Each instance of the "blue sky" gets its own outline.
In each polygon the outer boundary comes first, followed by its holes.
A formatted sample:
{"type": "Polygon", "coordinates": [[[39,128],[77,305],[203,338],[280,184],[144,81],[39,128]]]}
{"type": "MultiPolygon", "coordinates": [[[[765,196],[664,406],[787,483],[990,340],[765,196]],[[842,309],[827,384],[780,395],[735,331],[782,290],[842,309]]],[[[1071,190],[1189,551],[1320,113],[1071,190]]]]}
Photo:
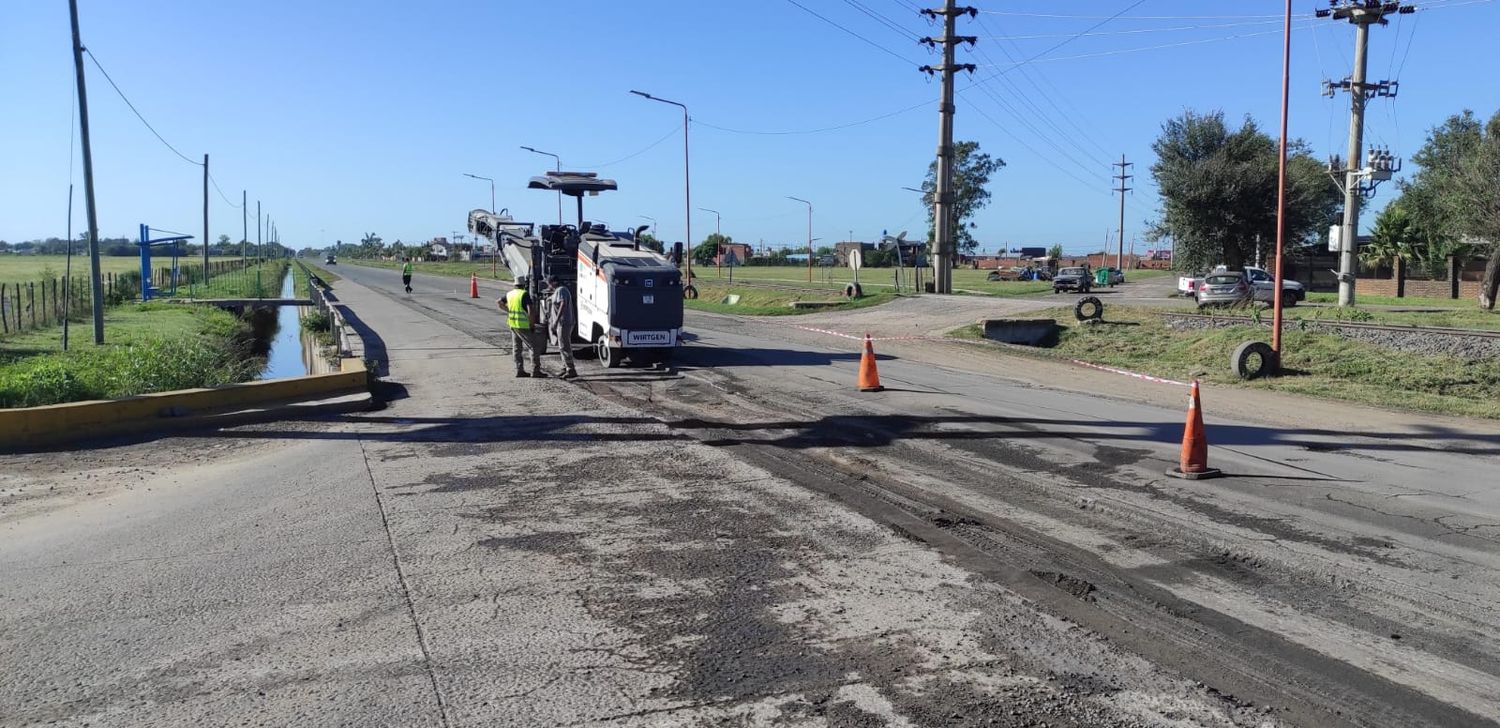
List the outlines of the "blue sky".
{"type": "MultiPolygon", "coordinates": [[[[806,239],[806,209],[787,195],[814,201],[814,235],[827,242],[907,229],[920,237],[926,220],[916,195],[900,188],[919,184],[935,149],[937,84],[912,66],[940,62],[909,36],[937,34],[905,0],[797,0],[807,11],[787,0],[510,2],[80,0],[84,43],[162,136],[189,158],[211,154],[213,176],[229,201],[211,192],[211,235],[241,236],[240,189],[248,189],[252,240],[256,199],[277,222],[284,243],[298,246],[357,240],[364,231],[410,242],[463,230],[467,210],[489,205],[489,184],[461,176],[467,172],[496,178],[497,204],[523,219],[555,220],[556,198],[523,187],[553,161],[518,149],[524,144],[562,155],[565,168],[594,169],[619,181],[620,191],[586,201],[586,216],[622,228],[655,216],[669,241],[683,237],[681,112],[628,94],[638,88],[691,106],[693,203],[722,212],[724,232],[740,241],[779,244],[806,239]],[[900,114],[823,133],[792,133],[850,124],[916,106],[900,114]],[[807,13],[808,9],[864,37],[863,41],[807,13]]],[[[1150,146],[1164,120],[1187,108],[1253,116],[1273,133],[1279,112],[1279,1],[986,0],[979,20],[961,19],[959,32],[981,37],[959,60],[981,65],[974,77],[961,77],[955,132],[1009,163],[991,182],[995,200],[977,219],[983,248],[1059,242],[1076,252],[1100,247],[1117,216],[1109,165],[1124,152],[1138,178],[1125,215],[1128,243],[1157,208],[1149,178],[1150,146]],[[1073,38],[1128,7],[1126,14],[1073,38]]],[[[0,163],[0,238],[13,241],[65,232],[73,82],[65,0],[29,0],[0,6],[0,163]]],[[[1371,34],[1370,77],[1401,79],[1400,98],[1372,102],[1367,139],[1409,156],[1429,127],[1464,107],[1488,116],[1500,107],[1500,85],[1474,77],[1488,67],[1473,61],[1500,25],[1500,4],[1483,0],[1432,0],[1371,34]]],[[[197,234],[201,227],[201,173],[156,140],[87,60],[101,233],[133,236],[138,223],[197,234]]],[[[1347,75],[1354,41],[1350,25],[1309,17],[1316,2],[1298,1],[1293,50],[1292,132],[1322,155],[1344,151],[1348,100],[1320,96],[1319,79],[1347,75]]],[[[83,225],[80,161],[74,155],[75,230],[83,225]]],[[[693,210],[694,237],[713,231],[714,215],[693,210]]],[[[1373,204],[1389,201],[1394,185],[1386,185],[1373,204]]]]}

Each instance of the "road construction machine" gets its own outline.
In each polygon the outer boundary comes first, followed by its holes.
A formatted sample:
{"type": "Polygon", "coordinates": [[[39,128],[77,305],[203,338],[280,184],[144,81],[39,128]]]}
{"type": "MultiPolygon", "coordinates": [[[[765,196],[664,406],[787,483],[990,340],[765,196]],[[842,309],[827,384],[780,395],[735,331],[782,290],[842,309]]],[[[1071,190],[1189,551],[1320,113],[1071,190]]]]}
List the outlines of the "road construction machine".
{"type": "MultiPolygon", "coordinates": [[[[606,368],[618,367],[627,360],[635,364],[658,364],[669,360],[682,341],[684,289],[676,261],[681,261],[681,249],[675,249],[671,258],[641,246],[641,235],[649,226],[614,233],[605,225],[584,220],[583,197],[617,189],[616,182],[589,172],[550,172],[530,179],[527,188],[558,192],[576,199],[577,223],[553,225],[517,222],[508,215],[477,208],[469,213],[468,231],[491,242],[516,281],[527,280],[530,291],[542,298],[548,278],[554,276],[574,293],[578,327],[572,332],[575,350],[591,350],[606,368]]],[[[553,313],[544,304],[542,315],[549,322],[553,313]]],[[[548,346],[558,346],[554,333],[549,335],[548,346]]]]}

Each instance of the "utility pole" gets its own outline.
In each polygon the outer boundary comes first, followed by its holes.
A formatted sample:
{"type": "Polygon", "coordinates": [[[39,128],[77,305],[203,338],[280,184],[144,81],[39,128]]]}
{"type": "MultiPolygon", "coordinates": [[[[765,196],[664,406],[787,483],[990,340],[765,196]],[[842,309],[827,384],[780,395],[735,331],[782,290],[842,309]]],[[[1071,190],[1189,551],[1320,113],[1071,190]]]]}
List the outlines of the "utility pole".
{"type": "Polygon", "coordinates": [[[204,281],[207,285],[209,272],[209,247],[210,243],[209,236],[209,155],[205,152],[203,164],[203,247],[204,281]]]}
{"type": "Polygon", "coordinates": [[[1112,177],[1119,182],[1119,186],[1113,189],[1120,194],[1117,258],[1116,269],[1123,273],[1124,269],[1123,262],[1124,247],[1123,227],[1125,211],[1125,193],[1133,188],[1127,187],[1126,182],[1134,176],[1126,173],[1127,168],[1134,164],[1128,163],[1123,153],[1120,162],[1111,165],[1120,169],[1120,173],[1112,177]]]}
{"type": "Polygon", "coordinates": [[[1348,21],[1356,27],[1355,54],[1351,76],[1337,83],[1324,80],[1324,94],[1331,97],[1337,89],[1347,91],[1351,97],[1351,107],[1346,168],[1335,156],[1330,165],[1330,172],[1343,175],[1345,198],[1344,214],[1339,241],[1339,306],[1355,305],[1357,234],[1361,199],[1372,195],[1378,182],[1390,179],[1391,173],[1400,167],[1387,152],[1372,158],[1367,166],[1357,167],[1362,154],[1364,112],[1367,100],[1374,97],[1395,97],[1398,85],[1392,81],[1366,83],[1368,31],[1372,24],[1386,25],[1388,14],[1408,14],[1415,11],[1415,6],[1379,0],[1334,0],[1339,4],[1315,11],[1316,16],[1348,21]]]}
{"type": "Polygon", "coordinates": [[[261,201],[257,200],[257,257],[261,248],[262,240],[262,222],[261,201]]]}
{"type": "Polygon", "coordinates": [[[241,206],[242,212],[242,235],[241,258],[245,257],[246,248],[248,237],[248,226],[247,217],[248,213],[247,202],[247,194],[245,190],[242,190],[242,202],[241,206]]]}
{"type": "Polygon", "coordinates": [[[977,9],[972,7],[957,7],[954,0],[946,0],[942,9],[922,9],[921,13],[931,18],[942,17],[944,25],[944,35],[940,38],[923,38],[920,42],[931,47],[942,46],[943,64],[937,67],[925,65],[918,69],[929,74],[941,74],[941,88],[939,138],[937,153],[937,170],[934,201],[934,293],[946,294],[953,292],[951,274],[955,250],[954,227],[953,171],[954,159],[953,137],[954,93],[954,73],[959,70],[974,71],[976,66],[972,64],[954,64],[954,46],[964,41],[972,46],[978,39],[973,36],[955,36],[955,21],[957,16],[965,14],[977,18],[977,9]]]}
{"type": "Polygon", "coordinates": [[[103,286],[101,273],[96,202],[94,190],[94,184],[83,56],[84,47],[81,42],[77,5],[77,0],[70,0],[70,13],[78,99],[81,143],[91,266],[92,311],[95,345],[104,344],[103,313],[103,286]]]}

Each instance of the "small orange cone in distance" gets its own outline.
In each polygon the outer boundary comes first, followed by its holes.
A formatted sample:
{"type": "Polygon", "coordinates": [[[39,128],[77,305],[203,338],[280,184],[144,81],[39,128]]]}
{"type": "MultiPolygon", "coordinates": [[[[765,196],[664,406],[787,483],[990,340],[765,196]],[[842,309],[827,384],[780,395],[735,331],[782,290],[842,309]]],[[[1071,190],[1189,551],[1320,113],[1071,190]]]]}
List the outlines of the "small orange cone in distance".
{"type": "Polygon", "coordinates": [[[1207,440],[1202,417],[1199,381],[1194,380],[1191,385],[1188,408],[1178,467],[1167,472],[1168,475],[1193,480],[1215,477],[1223,474],[1220,470],[1208,467],[1207,440]]]}
{"type": "Polygon", "coordinates": [[[477,280],[477,274],[471,272],[470,298],[478,298],[479,294],[477,280]]]}
{"type": "Polygon", "coordinates": [[[873,344],[869,334],[867,332],[864,342],[864,349],[861,359],[858,377],[858,390],[864,392],[878,392],[884,389],[880,382],[873,348],[873,344]]]}

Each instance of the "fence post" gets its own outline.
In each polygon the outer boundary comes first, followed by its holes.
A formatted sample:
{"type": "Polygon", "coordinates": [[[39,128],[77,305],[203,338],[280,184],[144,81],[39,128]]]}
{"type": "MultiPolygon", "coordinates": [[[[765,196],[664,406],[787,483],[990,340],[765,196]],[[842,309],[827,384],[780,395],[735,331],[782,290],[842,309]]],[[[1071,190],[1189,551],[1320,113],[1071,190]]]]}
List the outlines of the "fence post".
{"type": "Polygon", "coordinates": [[[1460,296],[1460,291],[1461,269],[1458,256],[1448,256],[1448,275],[1450,283],[1450,298],[1457,300],[1460,296]]]}

